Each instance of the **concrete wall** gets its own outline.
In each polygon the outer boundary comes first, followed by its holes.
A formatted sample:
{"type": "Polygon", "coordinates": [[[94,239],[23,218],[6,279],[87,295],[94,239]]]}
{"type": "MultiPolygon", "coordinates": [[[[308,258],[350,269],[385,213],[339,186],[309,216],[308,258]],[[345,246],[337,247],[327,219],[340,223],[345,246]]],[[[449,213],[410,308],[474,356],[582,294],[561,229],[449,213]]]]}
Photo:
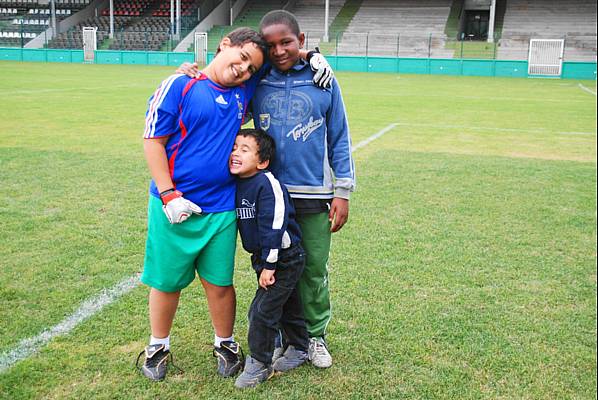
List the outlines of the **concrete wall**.
{"type": "Polygon", "coordinates": [[[225,0],[220,4],[205,18],[177,45],[174,51],[177,52],[185,52],[193,42],[195,32],[207,32],[215,25],[229,25],[230,13],[229,2],[225,0]]]}

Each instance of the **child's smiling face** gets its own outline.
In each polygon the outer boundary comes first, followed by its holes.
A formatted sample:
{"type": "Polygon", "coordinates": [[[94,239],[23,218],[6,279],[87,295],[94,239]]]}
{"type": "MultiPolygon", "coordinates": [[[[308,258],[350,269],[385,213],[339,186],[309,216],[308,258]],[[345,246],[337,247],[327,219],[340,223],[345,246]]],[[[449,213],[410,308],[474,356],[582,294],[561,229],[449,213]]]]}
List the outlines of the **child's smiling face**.
{"type": "Polygon", "coordinates": [[[258,171],[266,168],[269,163],[268,161],[262,162],[259,155],[259,146],[255,138],[250,136],[237,135],[234,146],[229,161],[229,169],[231,174],[239,176],[241,178],[247,178],[255,175],[258,171]]]}
{"type": "Polygon", "coordinates": [[[223,86],[231,87],[239,85],[250,78],[253,73],[257,72],[263,63],[263,54],[256,44],[249,42],[241,46],[235,46],[230,44],[230,40],[226,37],[220,45],[221,51],[214,60],[214,68],[211,68],[214,74],[215,81],[223,86]]]}
{"type": "Polygon", "coordinates": [[[304,46],[304,34],[300,33],[298,37],[286,24],[275,24],[262,28],[262,34],[269,47],[269,57],[272,64],[279,70],[284,72],[288,70],[296,64],[300,57],[298,52],[304,46]]]}

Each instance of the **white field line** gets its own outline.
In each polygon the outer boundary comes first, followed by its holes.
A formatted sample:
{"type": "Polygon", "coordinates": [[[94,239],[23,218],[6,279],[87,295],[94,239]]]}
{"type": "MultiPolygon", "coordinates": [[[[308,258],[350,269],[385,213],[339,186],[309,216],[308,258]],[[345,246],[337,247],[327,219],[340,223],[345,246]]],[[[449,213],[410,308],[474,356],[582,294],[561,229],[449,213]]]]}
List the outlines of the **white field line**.
{"type": "MultiPolygon", "coordinates": [[[[537,102],[571,103],[586,103],[588,100],[580,99],[565,99],[543,98],[512,97],[477,96],[469,95],[451,95],[450,95],[452,99],[474,100],[489,101],[507,101],[512,102],[516,101],[537,102]]],[[[416,98],[446,98],[447,94],[438,94],[418,93],[416,98]]],[[[377,93],[376,97],[397,97],[396,93],[377,93]]]]}
{"type": "Polygon", "coordinates": [[[110,304],[134,288],[139,284],[139,274],[136,274],[123,280],[109,289],[103,289],[101,293],[83,302],[77,310],[58,324],[51,328],[42,332],[36,336],[22,340],[11,350],[4,353],[0,354],[0,372],[1,374],[17,362],[22,360],[37,352],[43,346],[53,339],[60,336],[67,334],[82,322],[97,313],[105,306],[110,304]]]}
{"type": "MultiPolygon", "coordinates": [[[[17,362],[27,358],[31,355],[39,351],[40,348],[48,343],[54,338],[68,334],[71,331],[80,323],[102,310],[102,308],[110,304],[139,285],[139,273],[125,279],[109,289],[104,289],[100,294],[85,301],[81,305],[75,312],[53,327],[33,337],[21,340],[13,349],[4,353],[0,354],[0,373],[4,372],[17,362]]],[[[352,152],[364,146],[381,136],[396,126],[396,123],[390,125],[372,136],[353,147],[352,152]]]]}
{"type": "Polygon", "coordinates": [[[360,148],[365,146],[376,139],[380,137],[397,126],[398,125],[400,124],[396,123],[393,123],[384,128],[375,134],[353,146],[351,150],[353,152],[360,148]]]}
{"type": "Polygon", "coordinates": [[[52,88],[35,90],[29,89],[2,90],[2,94],[13,95],[25,95],[39,93],[51,93],[70,92],[74,91],[83,93],[87,93],[90,91],[103,90],[122,89],[126,89],[146,87],[147,86],[135,85],[118,85],[112,86],[106,85],[108,86],[94,87],[86,87],[85,92],[81,92],[81,89],[73,87],[71,88],[52,88]]]}
{"type": "Polygon", "coordinates": [[[442,124],[418,123],[397,123],[395,125],[417,127],[429,127],[443,129],[460,129],[469,130],[492,131],[502,132],[519,133],[546,134],[548,133],[566,135],[596,135],[596,132],[565,132],[545,130],[541,129],[533,130],[508,128],[477,126],[442,124]]]}
{"type": "Polygon", "coordinates": [[[587,92],[594,95],[595,96],[598,94],[594,91],[593,91],[585,86],[581,84],[578,84],[578,87],[587,92]]]}

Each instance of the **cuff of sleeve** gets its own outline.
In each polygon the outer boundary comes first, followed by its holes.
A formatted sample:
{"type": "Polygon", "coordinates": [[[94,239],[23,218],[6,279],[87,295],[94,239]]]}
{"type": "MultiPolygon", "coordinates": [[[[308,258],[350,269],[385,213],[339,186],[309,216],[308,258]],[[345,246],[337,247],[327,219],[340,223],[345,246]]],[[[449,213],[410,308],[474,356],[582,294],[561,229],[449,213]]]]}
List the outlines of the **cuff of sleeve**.
{"type": "Polygon", "coordinates": [[[276,263],[270,263],[266,262],[263,264],[263,268],[266,269],[271,270],[275,270],[276,268],[276,263]]]}
{"type": "Polygon", "coordinates": [[[348,200],[350,199],[350,195],[351,191],[347,189],[338,187],[336,189],[335,187],[334,197],[337,197],[342,198],[348,200]]]}

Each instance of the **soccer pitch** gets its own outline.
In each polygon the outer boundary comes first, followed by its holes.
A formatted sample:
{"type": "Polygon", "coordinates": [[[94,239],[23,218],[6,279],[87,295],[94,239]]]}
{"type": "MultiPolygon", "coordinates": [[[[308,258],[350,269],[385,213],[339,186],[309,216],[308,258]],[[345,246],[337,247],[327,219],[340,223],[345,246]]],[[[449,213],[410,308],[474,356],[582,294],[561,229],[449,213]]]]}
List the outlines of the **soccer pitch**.
{"type": "MultiPolygon", "coordinates": [[[[144,161],[141,138],[147,99],[157,86],[174,68],[154,67],[0,62],[0,181],[4,196],[0,211],[0,377],[0,399],[54,398],[81,399],[233,399],[240,398],[346,399],[592,399],[596,397],[596,81],[588,81],[339,73],[355,148],[357,190],[352,197],[349,224],[333,237],[330,276],[334,315],[327,331],[335,365],[326,371],[307,366],[272,379],[256,389],[241,392],[233,387],[234,382],[216,377],[211,350],[213,335],[203,291],[197,282],[183,292],[172,335],[174,362],[185,371],[151,384],[134,369],[135,359],[148,340],[147,288],[141,285],[110,299],[62,336],[50,330],[76,314],[80,306],[140,272],[142,267],[149,174],[144,161]],[[47,332],[52,339],[37,346],[23,341],[47,332]]],[[[257,285],[246,253],[238,246],[235,276],[238,302],[236,336],[246,351],[246,312],[257,285]]]]}

